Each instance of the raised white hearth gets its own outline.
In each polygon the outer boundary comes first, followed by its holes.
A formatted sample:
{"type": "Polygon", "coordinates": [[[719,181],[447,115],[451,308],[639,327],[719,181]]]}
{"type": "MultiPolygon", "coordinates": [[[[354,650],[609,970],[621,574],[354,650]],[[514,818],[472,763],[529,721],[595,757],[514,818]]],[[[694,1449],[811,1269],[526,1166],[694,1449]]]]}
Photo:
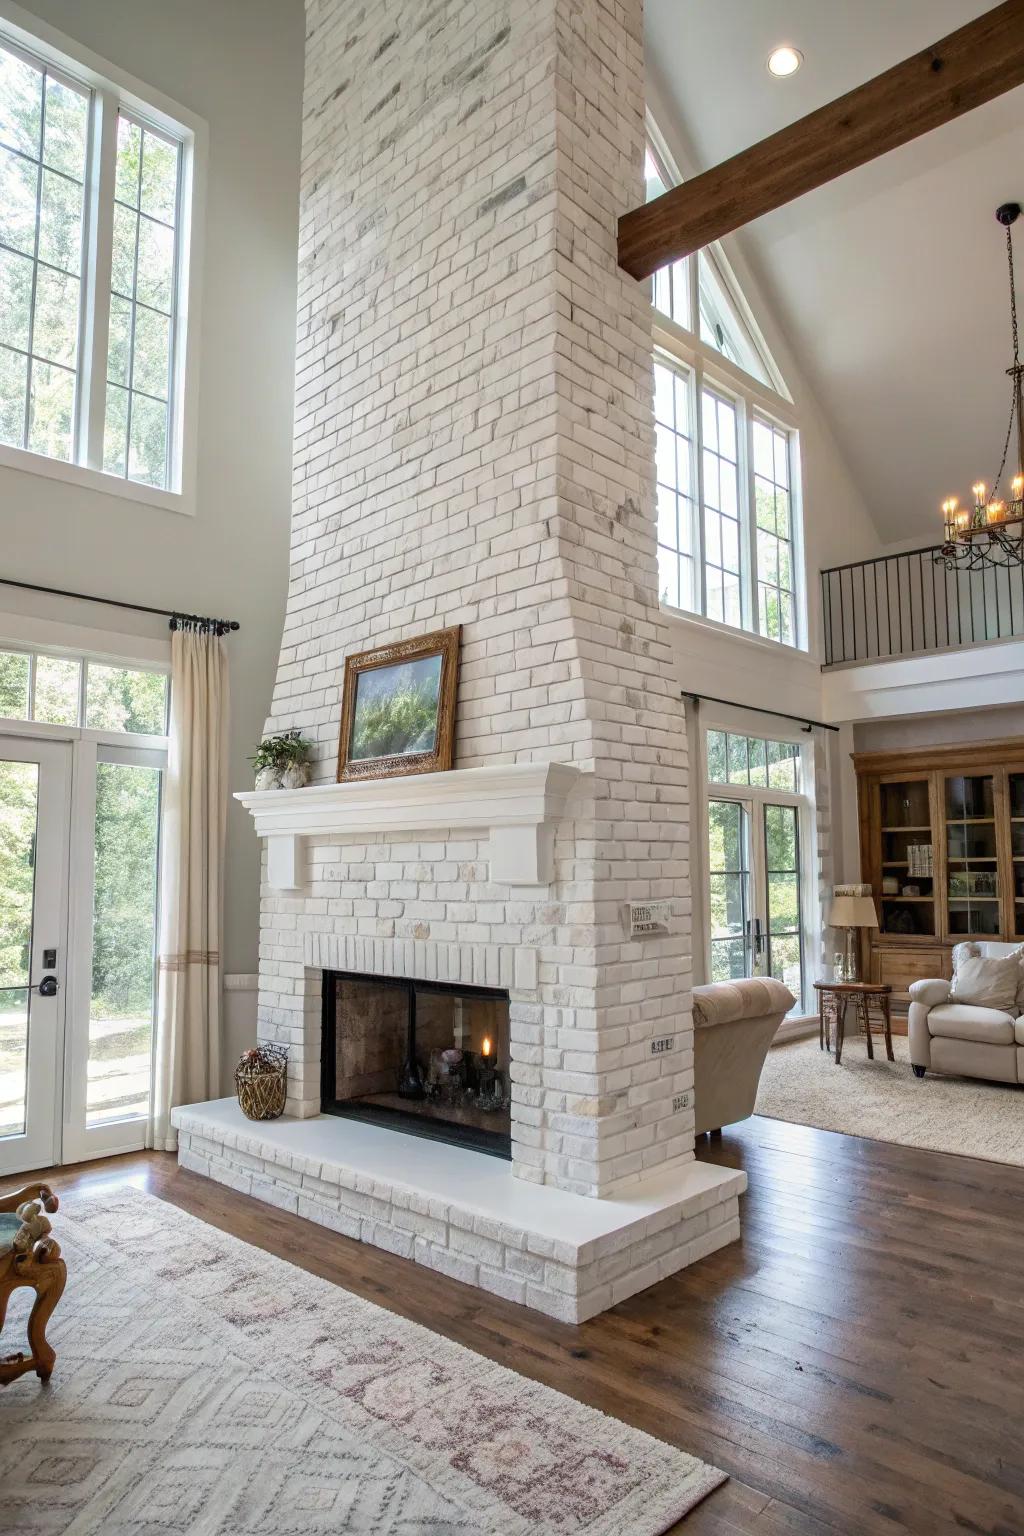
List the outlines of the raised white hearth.
{"type": "Polygon", "coordinates": [[[314,785],[299,789],[238,793],[235,797],[252,814],[258,835],[267,840],[267,880],[273,889],[294,890],[304,885],[303,847],[306,837],[350,839],[363,843],[377,835],[407,832],[427,832],[454,826],[485,835],[492,880],[507,886],[548,885],[553,877],[553,846],[555,826],[564,813],[568,797],[581,775],[572,765],[530,762],[376,780],[314,785]]]}
{"type": "Polygon", "coordinates": [[[738,1198],[747,1185],[744,1172],[695,1162],[650,1177],[610,1199],[594,1199],[515,1178],[509,1163],[453,1146],[396,1135],[378,1127],[324,1115],[306,1121],[289,1118],[257,1123],[246,1119],[233,1098],[173,1110],[182,1166],[332,1229],[569,1323],[580,1323],[739,1237],[738,1198]]]}

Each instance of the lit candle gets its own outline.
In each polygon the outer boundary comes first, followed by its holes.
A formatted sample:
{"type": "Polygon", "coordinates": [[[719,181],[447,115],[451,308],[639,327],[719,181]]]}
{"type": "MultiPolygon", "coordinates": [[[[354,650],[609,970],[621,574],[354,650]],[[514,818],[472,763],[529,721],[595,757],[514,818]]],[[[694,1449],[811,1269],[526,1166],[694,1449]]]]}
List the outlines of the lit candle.
{"type": "Polygon", "coordinates": [[[955,522],[958,529],[968,529],[970,522],[970,513],[965,509],[958,509],[955,513],[955,522]]]}
{"type": "Polygon", "coordinates": [[[482,1044],[482,1055],[486,1061],[490,1056],[492,1047],[490,1037],[485,1037],[482,1044]]]}
{"type": "Polygon", "coordinates": [[[986,497],[986,486],[984,482],[976,482],[972,488],[972,492],[975,498],[975,503],[978,508],[984,506],[986,497]]]}
{"type": "Polygon", "coordinates": [[[1024,496],[1024,475],[1019,474],[1014,476],[1011,483],[1013,495],[1013,500],[1020,501],[1024,496]]]}
{"type": "Polygon", "coordinates": [[[1004,501],[996,500],[988,504],[987,511],[987,519],[989,523],[996,523],[1005,521],[1006,510],[1004,501]]]}

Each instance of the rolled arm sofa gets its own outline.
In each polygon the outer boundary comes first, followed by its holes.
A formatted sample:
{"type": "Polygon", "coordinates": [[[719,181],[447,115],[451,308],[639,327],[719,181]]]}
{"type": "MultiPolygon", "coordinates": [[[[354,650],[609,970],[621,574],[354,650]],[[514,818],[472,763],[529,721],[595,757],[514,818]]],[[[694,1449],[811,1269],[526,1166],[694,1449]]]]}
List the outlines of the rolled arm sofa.
{"type": "MultiPolygon", "coordinates": [[[[908,1024],[910,1057],[915,1075],[923,1078],[928,1071],[1016,1084],[1024,1083],[1024,965],[1016,1001],[1001,1008],[957,1001],[955,980],[927,979],[914,982],[909,988],[911,1000],[908,1024]]],[[[991,941],[959,944],[953,952],[954,978],[962,959],[972,957],[1005,958],[1021,954],[1021,945],[991,941]]]]}
{"type": "Polygon", "coordinates": [[[695,1132],[699,1135],[745,1119],[753,1113],[762,1066],[780,1024],[795,1002],[795,997],[784,984],[772,978],[760,977],[698,986],[693,989],[695,1100],[695,1132]]]}

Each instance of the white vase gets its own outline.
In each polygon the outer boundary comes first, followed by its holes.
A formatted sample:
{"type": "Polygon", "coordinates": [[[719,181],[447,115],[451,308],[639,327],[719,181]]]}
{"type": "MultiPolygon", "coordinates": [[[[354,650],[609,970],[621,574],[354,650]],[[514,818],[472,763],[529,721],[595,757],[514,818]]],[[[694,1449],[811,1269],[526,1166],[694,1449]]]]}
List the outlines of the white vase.
{"type": "Polygon", "coordinates": [[[257,770],[255,777],[255,788],[259,791],[277,789],[282,787],[282,776],[281,771],[276,765],[268,764],[257,770]]]}
{"type": "Polygon", "coordinates": [[[281,786],[286,789],[296,789],[304,787],[310,782],[311,766],[308,762],[292,762],[285,766],[281,775],[281,786]]]}

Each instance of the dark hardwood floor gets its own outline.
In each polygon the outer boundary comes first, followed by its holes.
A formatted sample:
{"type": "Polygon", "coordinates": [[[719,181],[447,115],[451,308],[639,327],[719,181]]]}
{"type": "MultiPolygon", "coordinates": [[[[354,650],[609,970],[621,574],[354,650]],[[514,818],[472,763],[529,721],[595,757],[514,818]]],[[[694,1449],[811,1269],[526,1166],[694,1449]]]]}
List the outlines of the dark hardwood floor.
{"type": "Polygon", "coordinates": [[[180,1171],[166,1154],[135,1155],[50,1173],[59,1190],[131,1182],[221,1228],[719,1465],[733,1478],[676,1528],[687,1536],[820,1536],[824,1533],[985,1533],[989,1536],[1024,1536],[1024,1170],[851,1138],[756,1118],[702,1148],[702,1158],[748,1169],[751,1188],[743,1203],[744,1239],[579,1328],[560,1325],[180,1171]]]}

